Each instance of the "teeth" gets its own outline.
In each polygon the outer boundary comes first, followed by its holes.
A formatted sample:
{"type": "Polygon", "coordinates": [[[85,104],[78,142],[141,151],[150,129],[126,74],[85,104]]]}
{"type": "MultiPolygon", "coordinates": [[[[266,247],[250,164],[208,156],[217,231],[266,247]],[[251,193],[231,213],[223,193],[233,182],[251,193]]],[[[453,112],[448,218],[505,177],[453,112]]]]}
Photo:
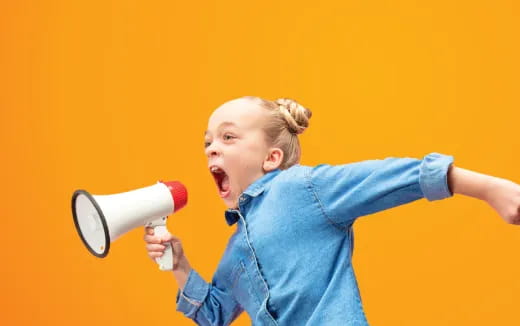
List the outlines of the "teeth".
{"type": "Polygon", "coordinates": [[[211,166],[211,170],[210,168],[211,172],[215,173],[218,172],[219,172],[220,169],[218,167],[214,166],[212,168],[211,166]]]}

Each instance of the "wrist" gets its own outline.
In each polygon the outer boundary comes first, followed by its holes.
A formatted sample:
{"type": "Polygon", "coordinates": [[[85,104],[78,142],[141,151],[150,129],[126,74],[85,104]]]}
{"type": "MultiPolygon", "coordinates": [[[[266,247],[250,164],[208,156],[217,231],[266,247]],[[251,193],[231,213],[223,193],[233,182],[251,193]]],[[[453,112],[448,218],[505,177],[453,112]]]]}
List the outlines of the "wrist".
{"type": "Polygon", "coordinates": [[[484,188],[482,196],[482,200],[489,202],[490,198],[492,197],[493,193],[497,191],[497,187],[499,184],[501,179],[497,177],[491,176],[485,176],[487,177],[484,182],[485,185],[484,188]]]}
{"type": "Polygon", "coordinates": [[[172,271],[177,272],[189,273],[191,267],[186,257],[183,256],[183,257],[179,259],[177,263],[173,265],[172,271]]]}
{"type": "Polygon", "coordinates": [[[448,178],[449,186],[452,192],[468,196],[487,201],[494,189],[498,178],[487,175],[469,170],[452,166],[448,173],[448,178]]]}
{"type": "Polygon", "coordinates": [[[187,259],[183,256],[174,266],[172,270],[173,274],[176,279],[181,290],[183,289],[185,284],[187,281],[190,272],[192,268],[187,259]]]}

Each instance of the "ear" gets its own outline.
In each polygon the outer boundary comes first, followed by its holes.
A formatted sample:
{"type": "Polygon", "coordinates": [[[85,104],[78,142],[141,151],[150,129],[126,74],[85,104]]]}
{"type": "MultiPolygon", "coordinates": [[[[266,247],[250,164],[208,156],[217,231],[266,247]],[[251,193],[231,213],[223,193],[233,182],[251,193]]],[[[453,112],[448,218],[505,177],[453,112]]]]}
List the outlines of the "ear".
{"type": "Polygon", "coordinates": [[[263,163],[263,169],[265,172],[269,172],[274,170],[278,168],[282,162],[283,158],[283,151],[279,148],[270,148],[266,157],[263,163]]]}

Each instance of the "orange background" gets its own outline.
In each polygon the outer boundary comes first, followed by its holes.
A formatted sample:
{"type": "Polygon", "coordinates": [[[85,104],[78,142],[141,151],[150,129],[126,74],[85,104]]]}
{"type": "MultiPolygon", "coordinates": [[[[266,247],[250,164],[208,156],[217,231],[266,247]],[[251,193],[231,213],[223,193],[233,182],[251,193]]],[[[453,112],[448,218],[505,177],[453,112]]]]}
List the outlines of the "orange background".
{"type": "MultiPolygon", "coordinates": [[[[294,1],[208,1],[204,3],[173,1],[3,1],[0,5],[0,82],[1,214],[3,218],[0,319],[1,325],[190,325],[194,324],[175,310],[176,282],[170,273],[161,272],[145,253],[142,229],[136,229],[114,242],[106,259],[95,258],[84,247],[74,228],[69,201],[74,189],[83,188],[95,194],[116,193],[151,185],[160,179],[181,180],[189,189],[189,205],[168,220],[170,231],[181,238],[191,264],[209,282],[234,228],[225,224],[223,203],[218,197],[203,154],[203,135],[210,113],[224,101],[248,94],[267,98],[292,97],[314,110],[310,128],[302,136],[302,164],[343,163],[392,156],[420,158],[433,151],[454,155],[456,166],[519,181],[519,96],[519,7],[515,1],[322,1],[294,1]]],[[[485,202],[457,195],[445,200],[430,203],[424,199],[363,218],[357,221],[354,261],[367,317],[372,325],[519,325],[520,273],[518,227],[506,224],[485,202]]],[[[248,315],[242,314],[235,325],[250,325],[248,315]]]]}

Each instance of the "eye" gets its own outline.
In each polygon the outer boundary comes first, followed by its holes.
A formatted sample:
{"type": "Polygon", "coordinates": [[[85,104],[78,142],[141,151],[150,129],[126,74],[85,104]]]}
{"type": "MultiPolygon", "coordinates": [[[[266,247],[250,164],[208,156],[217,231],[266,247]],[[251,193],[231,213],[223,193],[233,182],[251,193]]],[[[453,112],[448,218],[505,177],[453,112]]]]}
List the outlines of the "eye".
{"type": "Polygon", "coordinates": [[[230,140],[234,138],[235,138],[235,137],[229,134],[224,134],[223,137],[224,140],[230,140]]]}
{"type": "Polygon", "coordinates": [[[211,142],[207,141],[205,141],[204,144],[204,148],[206,148],[210,146],[211,144],[211,142]]]}

